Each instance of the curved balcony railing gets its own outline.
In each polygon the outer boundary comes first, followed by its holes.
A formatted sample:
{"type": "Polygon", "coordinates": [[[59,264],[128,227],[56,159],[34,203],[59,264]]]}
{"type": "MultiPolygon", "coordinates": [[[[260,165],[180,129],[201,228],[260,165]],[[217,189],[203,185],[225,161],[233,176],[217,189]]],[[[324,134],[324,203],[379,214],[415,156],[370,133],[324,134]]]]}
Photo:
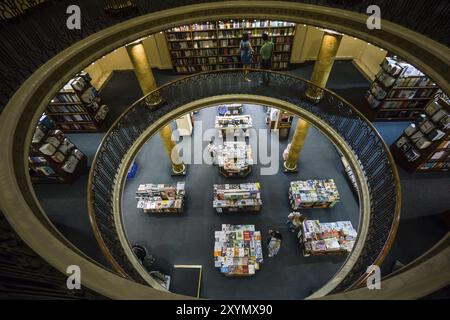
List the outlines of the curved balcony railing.
{"type": "Polygon", "coordinates": [[[265,71],[252,70],[250,76],[255,81],[249,82],[242,81],[242,70],[233,69],[219,72],[211,72],[201,73],[177,80],[161,87],[135,103],[124,112],[107,133],[98,150],[91,169],[88,189],[89,211],[97,238],[106,254],[119,271],[138,281],[143,282],[142,274],[136,271],[136,264],[130,258],[130,248],[123,231],[120,213],[121,191],[120,185],[124,182],[126,171],[134,156],[138,152],[137,141],[141,144],[149,138],[149,127],[154,127],[153,133],[164,124],[161,118],[175,112],[201,100],[205,106],[216,97],[233,96],[254,96],[262,99],[280,101],[279,107],[283,109],[283,103],[295,106],[288,111],[301,116],[317,126],[321,123],[322,128],[331,128],[326,134],[339,147],[350,150],[348,155],[356,159],[352,165],[355,172],[359,176],[360,218],[358,239],[354,250],[349,256],[341,269],[345,274],[327,293],[341,292],[358,285],[367,276],[366,271],[368,266],[381,264],[389,249],[395,235],[399,219],[400,203],[400,188],[398,175],[389,150],[373,126],[350,104],[330,91],[323,89],[323,99],[318,103],[309,102],[303,95],[310,82],[284,73],[270,72],[271,81],[269,87],[259,85],[257,81],[265,71]],[[152,110],[146,107],[145,100],[152,95],[159,95],[166,101],[156,109],[152,110]],[[337,136],[344,142],[339,143],[337,136]]]}
{"type": "MultiPolygon", "coordinates": [[[[55,55],[79,41],[101,30],[130,19],[163,10],[196,4],[218,2],[213,0],[185,0],[181,1],[169,0],[95,0],[80,0],[75,3],[71,0],[48,0],[34,1],[19,0],[0,3],[0,62],[0,81],[2,88],[0,95],[0,106],[4,106],[21,84],[38,68],[55,55]],[[79,5],[81,12],[81,30],[72,30],[67,28],[66,23],[69,16],[66,12],[68,7],[74,4],[79,5]]],[[[447,46],[450,42],[450,29],[448,16],[450,15],[450,2],[445,0],[317,0],[289,0],[284,3],[311,5],[321,7],[341,9],[366,15],[367,6],[376,5],[380,7],[383,20],[392,22],[429,37],[447,46]]],[[[239,10],[248,17],[265,15],[280,19],[291,10],[281,11],[281,3],[257,7],[256,3],[265,1],[252,1],[247,7],[239,10]]],[[[339,19],[327,19],[336,26],[342,24],[355,29],[355,35],[362,38],[362,33],[367,32],[367,27],[339,19]]],[[[420,55],[430,54],[429,49],[422,52],[420,44],[409,41],[403,41],[403,47],[420,55]]],[[[434,70],[443,70],[442,65],[443,61],[422,57],[422,61],[429,61],[434,70]]],[[[227,11],[222,8],[217,11],[232,16],[239,13],[228,6],[227,11]]],[[[371,33],[387,39],[392,35],[384,35],[388,27],[371,33]]],[[[209,15],[204,9],[199,10],[197,21],[209,15]]],[[[315,21],[322,19],[325,13],[315,16],[309,13],[309,17],[315,21]]],[[[196,13],[189,10],[189,14],[192,18],[196,13]]],[[[391,43],[397,43],[400,39],[392,39],[391,43]]],[[[301,12],[293,14],[300,16],[301,12]]]]}

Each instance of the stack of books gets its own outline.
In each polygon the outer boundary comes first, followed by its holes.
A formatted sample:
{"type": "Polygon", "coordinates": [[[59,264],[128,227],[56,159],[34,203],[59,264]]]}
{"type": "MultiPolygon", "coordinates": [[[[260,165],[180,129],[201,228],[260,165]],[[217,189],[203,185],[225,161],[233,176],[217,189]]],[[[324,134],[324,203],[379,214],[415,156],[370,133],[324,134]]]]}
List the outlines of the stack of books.
{"type": "Polygon", "coordinates": [[[314,255],[335,254],[345,254],[351,252],[353,248],[357,235],[356,231],[353,227],[351,221],[343,221],[327,223],[322,223],[318,220],[307,220],[303,222],[300,236],[303,247],[303,252],[304,256],[314,255]]]}
{"type": "Polygon", "coordinates": [[[333,179],[326,179],[324,180],[317,180],[295,181],[291,182],[289,192],[290,203],[293,210],[312,208],[328,208],[332,207],[341,199],[335,183],[333,179]]]}
{"type": "Polygon", "coordinates": [[[256,271],[260,269],[260,264],[263,263],[263,259],[261,239],[261,235],[260,231],[255,231],[255,225],[236,225],[222,224],[222,231],[215,231],[214,260],[215,267],[219,268],[220,272],[228,276],[249,276],[254,275],[256,271]]]}
{"type": "Polygon", "coordinates": [[[225,184],[221,185],[217,184],[214,185],[214,195],[213,206],[217,212],[221,212],[228,211],[226,212],[239,211],[260,211],[262,205],[260,185],[259,183],[246,183],[242,184],[225,184]]]}
{"type": "Polygon", "coordinates": [[[149,212],[162,213],[179,213],[183,212],[185,192],[185,187],[184,182],[178,182],[176,186],[161,184],[140,184],[136,192],[137,206],[138,209],[142,209],[145,213],[149,212]]]}

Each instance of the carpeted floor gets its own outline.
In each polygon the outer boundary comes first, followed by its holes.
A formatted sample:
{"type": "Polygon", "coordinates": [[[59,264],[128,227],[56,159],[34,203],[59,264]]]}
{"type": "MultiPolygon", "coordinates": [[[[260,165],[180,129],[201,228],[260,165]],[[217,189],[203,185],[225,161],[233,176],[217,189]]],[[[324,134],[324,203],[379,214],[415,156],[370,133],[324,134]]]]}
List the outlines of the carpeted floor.
{"type": "MultiPolygon", "coordinates": [[[[186,179],[189,183],[188,195],[194,195],[194,200],[189,197],[188,204],[190,210],[180,217],[160,217],[144,216],[135,210],[135,200],[132,195],[138,180],[129,183],[126,192],[125,223],[130,240],[144,243],[159,253],[161,266],[166,270],[178,259],[184,258],[184,263],[193,263],[199,258],[207,271],[203,283],[202,297],[245,297],[277,297],[302,298],[325,283],[343,262],[341,258],[302,258],[293,234],[283,233],[284,239],[280,255],[265,264],[261,272],[254,277],[247,279],[224,279],[212,266],[212,232],[219,229],[221,223],[245,223],[254,222],[264,234],[268,227],[283,228],[286,213],[276,208],[286,208],[288,181],[297,177],[281,175],[278,181],[263,180],[255,174],[250,178],[263,182],[263,200],[270,199],[265,201],[263,210],[258,216],[228,217],[219,216],[211,208],[212,183],[222,180],[213,167],[191,166],[186,179]],[[168,229],[156,240],[154,232],[163,232],[162,225],[168,229]],[[181,239],[192,239],[187,244],[181,239]],[[272,199],[269,192],[274,192],[272,199]]],[[[393,261],[398,260],[406,264],[427,250],[448,231],[439,214],[450,208],[448,193],[450,186],[450,174],[408,174],[399,168],[403,193],[401,222],[397,237],[391,251],[382,267],[383,274],[390,273],[393,261]]],[[[35,185],[35,191],[51,220],[65,236],[89,256],[101,263],[107,265],[92,234],[86,206],[87,173],[71,186],[51,185],[35,185]]],[[[311,131],[302,155],[300,166],[311,171],[301,171],[299,177],[323,176],[343,179],[334,148],[317,132],[311,131]]],[[[133,71],[116,72],[101,92],[103,100],[111,109],[109,120],[111,124],[122,111],[142,95],[133,71]]],[[[368,82],[349,61],[336,61],[327,87],[358,107],[368,86],[368,82]]],[[[343,180],[338,180],[338,187],[344,200],[332,211],[314,213],[314,217],[335,219],[347,216],[355,221],[351,215],[354,208],[354,199],[348,186],[343,180]]],[[[71,134],[70,139],[87,154],[90,164],[104,134],[71,134]]],[[[166,182],[173,178],[168,175],[167,161],[152,162],[162,167],[154,177],[154,171],[146,173],[145,166],[150,164],[139,158],[141,167],[137,179],[160,179],[166,182]]],[[[388,144],[393,142],[407,123],[403,122],[374,123],[388,144]]],[[[308,79],[312,71],[313,64],[307,63],[289,72],[308,79]]],[[[154,71],[157,82],[161,85],[176,78],[170,71],[154,71]]],[[[140,158],[163,157],[163,153],[150,152],[150,147],[146,146],[140,158]]],[[[198,115],[210,122],[213,111],[203,110],[198,115]]],[[[158,147],[157,135],[148,145],[158,147]]],[[[261,119],[261,113],[255,110],[254,118],[261,119]]]]}
{"type": "MultiPolygon", "coordinates": [[[[162,143],[159,135],[155,135],[142,149],[136,160],[140,167],[136,178],[130,179],[125,187],[123,198],[123,218],[129,242],[142,244],[161,261],[162,270],[170,274],[173,264],[203,265],[201,297],[219,299],[301,299],[322,286],[336,273],[344,261],[346,257],[303,257],[295,233],[288,232],[285,222],[290,211],[288,199],[289,182],[297,180],[331,178],[335,180],[342,199],[333,209],[304,210],[305,216],[325,222],[348,220],[357,228],[358,224],[359,208],[345,177],[338,153],[328,139],[312,128],[305,144],[299,164],[299,173],[287,175],[282,171],[282,159],[277,160],[280,169],[277,174],[268,176],[260,174],[260,165],[254,165],[252,175],[244,179],[226,179],[219,175],[217,167],[209,165],[189,165],[187,177],[172,177],[166,154],[154,150],[162,150],[162,143]],[[221,223],[238,224],[254,224],[256,229],[262,231],[264,243],[269,228],[279,230],[283,236],[282,247],[278,256],[270,259],[264,249],[265,261],[261,271],[251,278],[230,279],[222,275],[214,266],[213,258],[214,238],[214,231],[221,230],[221,223]],[[180,180],[186,183],[187,202],[184,215],[163,215],[145,214],[136,207],[135,192],[140,183],[162,183],[173,184],[180,180]],[[213,184],[239,182],[260,182],[262,187],[263,210],[258,214],[247,213],[219,214],[212,208],[213,184]]],[[[252,116],[254,129],[266,129],[265,115],[263,107],[246,105],[244,113],[252,116]]],[[[214,127],[214,120],[217,113],[216,107],[201,110],[195,117],[196,121],[200,121],[204,130],[214,127]]],[[[194,129],[194,136],[203,133],[199,122],[194,129]]],[[[282,140],[281,149],[286,146],[288,140],[282,140]]],[[[203,144],[206,148],[209,138],[203,144]]]]}

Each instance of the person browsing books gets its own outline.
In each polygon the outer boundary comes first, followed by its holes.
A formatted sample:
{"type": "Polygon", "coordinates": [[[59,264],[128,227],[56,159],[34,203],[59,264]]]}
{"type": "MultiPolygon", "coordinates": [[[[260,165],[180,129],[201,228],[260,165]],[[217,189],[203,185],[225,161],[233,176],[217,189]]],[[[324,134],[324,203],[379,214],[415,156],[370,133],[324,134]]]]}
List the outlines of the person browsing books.
{"type": "Polygon", "coordinates": [[[249,70],[247,70],[251,67],[253,56],[253,49],[249,40],[249,33],[245,32],[244,32],[241,40],[239,49],[240,51],[241,62],[243,66],[244,70],[244,80],[249,82],[252,81],[248,78],[249,70]]]}
{"type": "MultiPolygon", "coordinates": [[[[266,70],[270,70],[271,68],[271,64],[274,46],[273,42],[269,41],[269,38],[267,33],[262,34],[262,38],[264,42],[260,50],[260,56],[261,58],[260,63],[261,69],[266,70]]],[[[259,82],[262,84],[269,84],[269,73],[263,73],[262,77],[262,81],[259,82]]]]}

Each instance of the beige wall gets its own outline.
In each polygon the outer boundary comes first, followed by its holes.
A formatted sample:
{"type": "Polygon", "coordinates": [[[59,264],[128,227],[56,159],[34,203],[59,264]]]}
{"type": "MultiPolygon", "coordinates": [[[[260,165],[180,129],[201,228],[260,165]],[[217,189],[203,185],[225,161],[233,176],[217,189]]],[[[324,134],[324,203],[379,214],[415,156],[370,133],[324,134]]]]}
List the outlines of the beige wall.
{"type": "MultiPolygon", "coordinates": [[[[114,70],[132,70],[133,68],[125,47],[120,47],[92,64],[83,70],[90,74],[93,80],[92,81],[93,85],[98,89],[102,87],[102,86],[114,70]]],[[[151,67],[161,69],[172,69],[170,55],[165,38],[164,33],[158,33],[143,40],[143,42],[151,67]]]]}
{"type": "MultiPolygon", "coordinates": [[[[300,25],[298,25],[296,29],[296,35],[293,44],[291,62],[294,63],[302,63],[306,61],[314,61],[318,55],[323,35],[323,31],[315,27],[300,25]]],[[[359,57],[364,46],[364,42],[360,40],[344,35],[337,54],[337,59],[344,60],[352,60],[359,57]]]]}
{"type": "Polygon", "coordinates": [[[381,68],[380,65],[386,56],[387,55],[387,51],[380,48],[371,44],[365,43],[364,44],[361,51],[359,56],[354,59],[354,63],[358,68],[368,79],[372,81],[375,79],[375,75],[378,73],[381,68]]]}
{"type": "MultiPolygon", "coordinates": [[[[380,69],[380,65],[387,53],[385,50],[380,50],[380,48],[368,43],[350,36],[344,35],[337,53],[337,59],[342,60],[353,60],[354,63],[358,68],[368,79],[373,80],[380,69]]],[[[303,63],[306,61],[314,61],[318,55],[323,35],[323,30],[311,26],[297,25],[296,30],[296,35],[294,41],[292,50],[291,63],[303,63]]]]}

